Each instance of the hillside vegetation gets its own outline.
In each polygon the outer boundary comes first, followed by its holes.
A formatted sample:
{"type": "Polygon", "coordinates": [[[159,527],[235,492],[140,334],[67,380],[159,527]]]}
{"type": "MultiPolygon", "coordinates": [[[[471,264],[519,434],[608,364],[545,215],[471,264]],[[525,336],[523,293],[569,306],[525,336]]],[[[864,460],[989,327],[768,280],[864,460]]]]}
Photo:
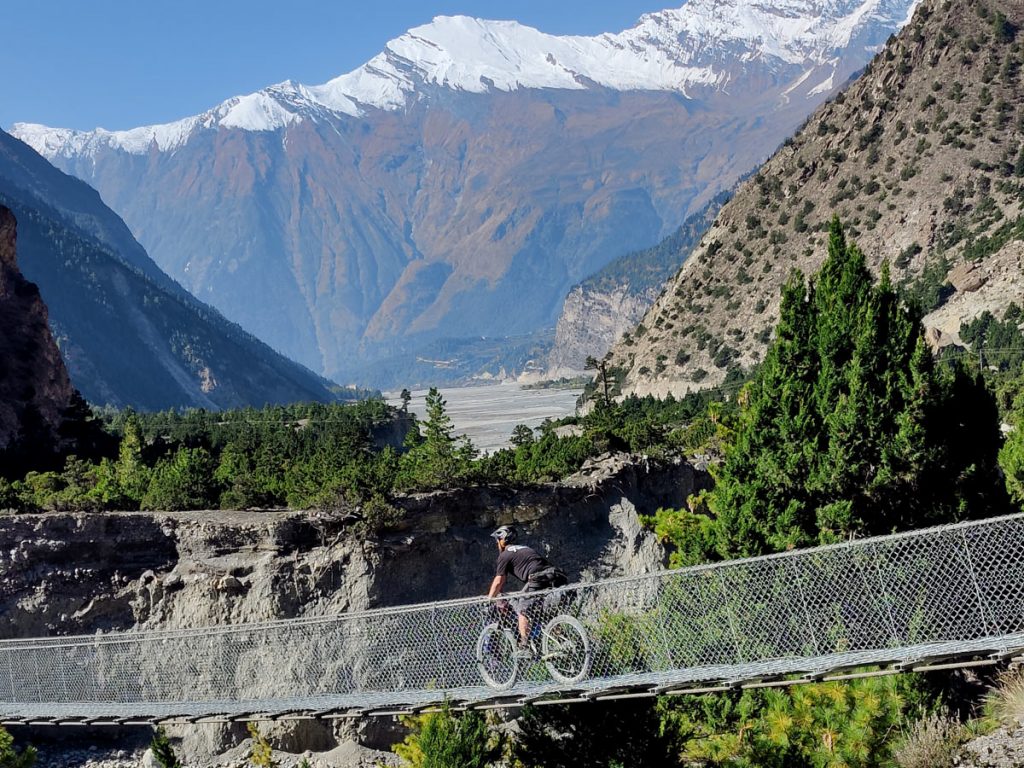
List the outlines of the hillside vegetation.
{"type": "Polygon", "coordinates": [[[675,394],[722,381],[730,368],[760,361],[779,311],[779,290],[795,268],[812,274],[823,261],[830,218],[837,214],[863,248],[872,271],[888,262],[893,282],[922,305],[934,345],[956,340],[961,325],[987,310],[1001,317],[1011,301],[1020,302],[1024,225],[1024,34],[1024,6],[1011,0],[925,0],[908,26],[890,41],[857,81],[820,110],[726,204],[698,247],[639,326],[613,349],[609,362],[625,372],[624,392],[675,394]]]}

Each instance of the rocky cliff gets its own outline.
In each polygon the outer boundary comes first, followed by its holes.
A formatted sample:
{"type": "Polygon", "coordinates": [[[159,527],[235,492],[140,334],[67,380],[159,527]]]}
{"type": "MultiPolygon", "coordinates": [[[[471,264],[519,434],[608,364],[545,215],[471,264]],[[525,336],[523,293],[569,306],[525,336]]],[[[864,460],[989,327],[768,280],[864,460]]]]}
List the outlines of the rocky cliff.
{"type": "MultiPolygon", "coordinates": [[[[545,552],[576,581],[655,571],[663,566],[664,552],[652,533],[641,528],[637,515],[684,504],[687,496],[709,483],[707,475],[685,463],[661,464],[617,454],[591,464],[563,483],[529,489],[486,487],[413,496],[400,500],[406,514],[398,527],[379,536],[366,537],[349,518],[297,511],[18,515],[0,518],[0,637],[21,637],[142,628],[190,627],[332,613],[482,594],[490,583],[496,554],[488,534],[496,525],[516,522],[528,542],[545,552]]],[[[275,738],[283,748],[328,750],[344,739],[359,738],[375,746],[389,746],[394,735],[380,723],[332,733],[330,725],[280,731],[275,738]]],[[[196,764],[204,764],[243,737],[242,727],[176,730],[196,764]]]]}
{"type": "Polygon", "coordinates": [[[0,451],[6,449],[54,451],[62,441],[58,433],[65,412],[71,404],[74,393],[65,367],[50,331],[47,309],[40,296],[37,286],[25,279],[18,266],[16,249],[17,227],[14,215],[8,208],[0,206],[0,330],[0,451]]]}
{"type": "Polygon", "coordinates": [[[889,42],[859,80],[819,110],[726,204],[696,249],[633,334],[615,346],[611,363],[627,371],[624,393],[676,394],[723,381],[728,367],[758,362],[776,321],[781,286],[795,268],[811,275],[824,260],[829,220],[838,214],[876,272],[887,261],[893,280],[933,296],[925,308],[933,342],[957,335],[960,325],[987,309],[1000,316],[1009,302],[1024,300],[1024,263],[1022,259],[1024,178],[1024,6],[1014,0],[926,0],[904,30],[889,42]]]}
{"type": "Polygon", "coordinates": [[[725,192],[714,197],[700,212],[690,217],[679,229],[656,246],[627,254],[617,259],[589,278],[573,288],[565,299],[556,328],[554,342],[547,359],[546,378],[572,377],[584,371],[587,357],[602,358],[625,333],[633,330],[663,290],[665,282],[676,273],[697,244],[728,196],[725,192]]]}

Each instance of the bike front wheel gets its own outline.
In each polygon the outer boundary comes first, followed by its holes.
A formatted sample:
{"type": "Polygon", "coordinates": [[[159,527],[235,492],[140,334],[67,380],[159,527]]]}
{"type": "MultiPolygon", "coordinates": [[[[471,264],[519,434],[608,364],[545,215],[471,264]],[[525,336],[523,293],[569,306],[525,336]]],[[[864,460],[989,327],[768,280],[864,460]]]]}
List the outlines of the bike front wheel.
{"type": "Polygon", "coordinates": [[[573,684],[585,678],[589,671],[591,662],[591,653],[586,631],[580,622],[571,615],[557,615],[546,625],[542,634],[542,659],[552,678],[563,684],[573,684]]]}
{"type": "Polygon", "coordinates": [[[482,631],[478,639],[476,650],[477,665],[481,676],[487,685],[498,690],[506,690],[514,686],[518,675],[518,660],[516,656],[517,644],[512,633],[495,622],[486,626],[482,631]]]}

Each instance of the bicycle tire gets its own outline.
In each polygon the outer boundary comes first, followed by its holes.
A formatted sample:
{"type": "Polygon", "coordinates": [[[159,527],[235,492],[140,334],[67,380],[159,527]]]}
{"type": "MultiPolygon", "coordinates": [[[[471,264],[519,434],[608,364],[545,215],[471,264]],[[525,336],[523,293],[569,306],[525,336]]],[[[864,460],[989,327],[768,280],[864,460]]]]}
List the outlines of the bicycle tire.
{"type": "Polygon", "coordinates": [[[591,653],[586,631],[581,623],[574,617],[564,614],[559,614],[550,620],[544,628],[541,641],[542,659],[551,677],[562,684],[574,684],[585,678],[589,672],[591,661],[591,653]]]}
{"type": "Polygon", "coordinates": [[[485,626],[477,640],[476,651],[477,666],[481,676],[487,685],[497,690],[507,690],[515,685],[519,670],[519,662],[516,656],[517,645],[515,638],[510,630],[502,628],[498,621],[485,626]]]}

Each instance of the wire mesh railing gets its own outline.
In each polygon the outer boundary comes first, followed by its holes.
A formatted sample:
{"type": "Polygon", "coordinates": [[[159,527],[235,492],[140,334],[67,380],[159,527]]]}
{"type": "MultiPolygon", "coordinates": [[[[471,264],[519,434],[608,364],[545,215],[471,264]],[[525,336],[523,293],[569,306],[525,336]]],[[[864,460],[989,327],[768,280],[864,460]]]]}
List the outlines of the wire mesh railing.
{"type": "MultiPolygon", "coordinates": [[[[1012,652],[1024,648],[1024,515],[1014,515],[770,556],[572,586],[551,592],[546,602],[574,616],[585,637],[578,677],[550,671],[563,635],[541,636],[539,657],[515,659],[515,679],[499,691],[486,673],[492,643],[479,640],[483,628],[492,622],[494,603],[481,597],[324,617],[182,630],[132,632],[0,642],[0,718],[188,717],[294,711],[365,710],[420,706],[439,701],[476,702],[499,696],[534,697],[572,689],[582,693],[640,686],[656,689],[794,675],[818,675],[841,668],[971,654],[1012,652]]],[[[551,616],[536,616],[537,628],[551,616]]]]}

